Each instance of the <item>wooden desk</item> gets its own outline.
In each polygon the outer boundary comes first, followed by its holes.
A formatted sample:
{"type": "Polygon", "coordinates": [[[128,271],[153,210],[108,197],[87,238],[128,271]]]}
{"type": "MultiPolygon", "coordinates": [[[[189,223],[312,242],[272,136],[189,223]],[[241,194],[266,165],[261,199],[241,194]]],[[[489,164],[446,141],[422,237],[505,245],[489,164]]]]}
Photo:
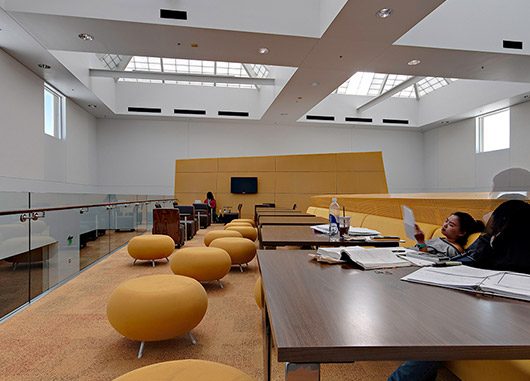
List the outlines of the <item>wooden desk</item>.
{"type": "Polygon", "coordinates": [[[290,380],[297,376],[304,380],[314,381],[319,379],[320,363],[347,362],[366,360],[440,360],[473,359],[530,359],[530,303],[405,282],[398,279],[417,268],[400,268],[385,272],[355,270],[346,266],[317,264],[306,255],[312,251],[290,251],[258,250],[258,258],[262,276],[265,300],[263,311],[265,380],[270,380],[270,367],[271,331],[274,336],[279,362],[287,362],[286,379],[290,380]]]}
{"type": "Polygon", "coordinates": [[[276,210],[272,211],[266,210],[268,211],[258,211],[257,213],[258,219],[259,217],[268,216],[314,216],[314,215],[306,213],[302,213],[301,211],[287,210],[276,210]]]}
{"type": "Polygon", "coordinates": [[[328,220],[323,218],[312,216],[263,216],[259,218],[258,226],[269,225],[313,225],[324,224],[328,222],[328,220]]]}
{"type": "Polygon", "coordinates": [[[380,247],[399,246],[399,240],[380,240],[376,242],[351,241],[337,240],[331,241],[327,234],[317,233],[309,226],[305,225],[286,226],[278,225],[264,225],[259,230],[259,237],[260,248],[274,248],[278,246],[310,246],[314,247],[325,246],[376,246],[380,247]]]}

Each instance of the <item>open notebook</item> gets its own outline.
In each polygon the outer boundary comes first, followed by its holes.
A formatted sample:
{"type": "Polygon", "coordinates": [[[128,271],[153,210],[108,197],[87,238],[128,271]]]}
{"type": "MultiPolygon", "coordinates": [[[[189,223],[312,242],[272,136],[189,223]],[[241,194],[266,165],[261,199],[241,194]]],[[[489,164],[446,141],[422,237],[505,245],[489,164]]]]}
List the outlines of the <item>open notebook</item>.
{"type": "Polygon", "coordinates": [[[530,301],[530,275],[520,273],[501,271],[479,269],[467,266],[445,267],[424,267],[402,278],[403,280],[412,282],[476,292],[482,292],[500,296],[530,301]]]}
{"type": "Polygon", "coordinates": [[[333,259],[329,262],[337,261],[352,262],[367,270],[376,269],[411,266],[412,263],[398,256],[397,254],[402,254],[405,249],[397,248],[373,248],[351,247],[341,247],[337,248],[319,248],[316,254],[324,259],[333,259]]]}

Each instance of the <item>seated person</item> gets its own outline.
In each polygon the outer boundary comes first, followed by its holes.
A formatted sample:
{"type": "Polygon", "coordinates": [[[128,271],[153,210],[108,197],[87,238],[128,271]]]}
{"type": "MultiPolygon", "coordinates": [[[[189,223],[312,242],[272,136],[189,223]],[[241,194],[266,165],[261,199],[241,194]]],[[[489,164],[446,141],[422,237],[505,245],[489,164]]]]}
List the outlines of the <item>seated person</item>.
{"type": "MultiPolygon", "coordinates": [[[[498,206],[492,214],[487,223],[485,233],[478,239],[460,256],[452,258],[453,261],[459,261],[466,265],[487,269],[518,272],[530,274],[530,242],[526,236],[530,230],[530,204],[520,200],[509,200],[498,206]]],[[[441,363],[437,361],[407,361],[391,374],[387,381],[413,380],[418,381],[434,381],[441,363]]]]}
{"type": "Polygon", "coordinates": [[[204,201],[205,204],[207,204],[210,210],[210,212],[213,217],[213,221],[216,222],[217,222],[216,208],[216,201],[212,192],[207,192],[206,198],[204,201]]]}
{"type": "Polygon", "coordinates": [[[440,254],[452,258],[461,255],[464,251],[464,247],[469,236],[474,233],[484,231],[484,224],[480,221],[476,220],[469,214],[462,212],[453,212],[446,220],[442,226],[441,231],[445,237],[435,238],[425,241],[425,236],[417,224],[415,237],[418,242],[413,249],[434,254],[440,254]]]}

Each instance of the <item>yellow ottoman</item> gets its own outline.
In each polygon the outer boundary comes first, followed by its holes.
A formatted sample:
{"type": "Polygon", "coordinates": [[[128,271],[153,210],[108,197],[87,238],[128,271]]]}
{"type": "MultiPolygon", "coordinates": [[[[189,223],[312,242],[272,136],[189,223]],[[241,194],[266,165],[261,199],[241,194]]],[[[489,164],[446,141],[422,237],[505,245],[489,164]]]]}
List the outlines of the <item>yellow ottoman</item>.
{"type": "Polygon", "coordinates": [[[263,302],[264,298],[262,286],[262,279],[260,275],[256,281],[254,289],[254,294],[256,303],[261,310],[263,307],[263,302]]]}
{"type": "Polygon", "coordinates": [[[242,234],[236,231],[230,230],[215,230],[207,233],[204,237],[204,241],[203,241],[206,246],[209,246],[214,239],[225,237],[238,237],[243,238],[242,234]]]}
{"type": "Polygon", "coordinates": [[[251,377],[239,370],[230,366],[218,363],[202,360],[180,360],[164,362],[151,365],[140,368],[127,373],[113,380],[116,381],[148,381],[150,380],[163,381],[255,381],[251,377]]]}
{"type": "Polygon", "coordinates": [[[239,265],[240,271],[243,272],[242,264],[246,264],[254,258],[256,254],[256,247],[254,243],[250,240],[245,238],[236,238],[228,237],[224,238],[219,238],[213,241],[209,246],[223,249],[230,255],[231,259],[232,265],[239,265]]]}
{"type": "Polygon", "coordinates": [[[197,343],[190,332],[200,323],[206,313],[208,302],[207,294],[202,285],[192,278],[175,275],[151,275],[128,280],[120,284],[112,293],[107,305],[107,316],[110,323],[120,334],[132,340],[141,341],[138,358],[142,356],[145,341],[157,341],[170,339],[188,333],[193,344],[197,343]]]}
{"type": "Polygon", "coordinates": [[[127,250],[130,256],[134,258],[133,266],[137,260],[146,260],[151,261],[153,268],[155,265],[155,260],[165,258],[169,261],[168,257],[172,254],[175,248],[175,243],[170,236],[154,234],[155,235],[148,235],[136,236],[130,240],[127,246],[127,250]]]}
{"type": "Polygon", "coordinates": [[[231,258],[227,252],[223,249],[211,247],[191,247],[179,250],[170,257],[170,266],[173,273],[189,277],[199,281],[212,281],[217,280],[221,288],[224,288],[220,280],[230,271],[231,265],[231,258]]]}
{"type": "Polygon", "coordinates": [[[227,227],[236,226],[244,226],[253,227],[253,225],[249,222],[240,221],[238,222],[232,222],[225,224],[224,228],[226,229],[227,227]]]}
{"type": "Polygon", "coordinates": [[[225,227],[225,230],[232,230],[237,231],[242,234],[243,237],[252,240],[250,241],[255,241],[257,237],[257,229],[252,227],[253,226],[242,226],[234,225],[236,226],[231,226],[225,227]]]}
{"type": "Polygon", "coordinates": [[[244,222],[250,223],[253,227],[256,227],[256,225],[253,219],[239,218],[241,219],[235,219],[231,221],[231,223],[244,222]]]}

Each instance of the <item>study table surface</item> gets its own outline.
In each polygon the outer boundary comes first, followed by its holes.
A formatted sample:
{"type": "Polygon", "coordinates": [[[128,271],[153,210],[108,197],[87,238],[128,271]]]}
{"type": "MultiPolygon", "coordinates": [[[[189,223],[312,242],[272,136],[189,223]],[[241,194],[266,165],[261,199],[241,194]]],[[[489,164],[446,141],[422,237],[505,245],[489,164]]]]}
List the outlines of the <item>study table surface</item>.
{"type": "Polygon", "coordinates": [[[259,217],[272,216],[297,216],[304,217],[302,216],[310,217],[314,217],[314,215],[294,210],[284,210],[272,211],[268,210],[266,211],[258,211],[257,213],[258,219],[259,217]]]}
{"type": "Polygon", "coordinates": [[[259,237],[260,248],[267,248],[290,245],[291,246],[311,246],[315,247],[322,246],[359,246],[363,245],[383,247],[399,245],[399,240],[379,240],[367,242],[363,241],[343,240],[330,240],[330,237],[326,234],[315,232],[310,226],[304,225],[285,226],[281,225],[265,225],[260,228],[259,237]]]}
{"type": "Polygon", "coordinates": [[[265,225],[313,225],[324,224],[328,222],[328,220],[320,217],[310,216],[261,216],[259,219],[258,225],[262,226],[265,225]]]}
{"type": "Polygon", "coordinates": [[[258,259],[262,277],[265,304],[263,309],[265,380],[270,376],[270,332],[274,336],[279,362],[288,362],[286,373],[303,370],[307,376],[303,380],[314,380],[319,369],[319,363],[370,360],[445,360],[468,359],[530,359],[530,302],[525,302],[400,281],[402,277],[417,269],[416,267],[398,268],[385,271],[361,271],[347,265],[330,265],[315,263],[307,254],[313,251],[258,250],[258,259]]]}

